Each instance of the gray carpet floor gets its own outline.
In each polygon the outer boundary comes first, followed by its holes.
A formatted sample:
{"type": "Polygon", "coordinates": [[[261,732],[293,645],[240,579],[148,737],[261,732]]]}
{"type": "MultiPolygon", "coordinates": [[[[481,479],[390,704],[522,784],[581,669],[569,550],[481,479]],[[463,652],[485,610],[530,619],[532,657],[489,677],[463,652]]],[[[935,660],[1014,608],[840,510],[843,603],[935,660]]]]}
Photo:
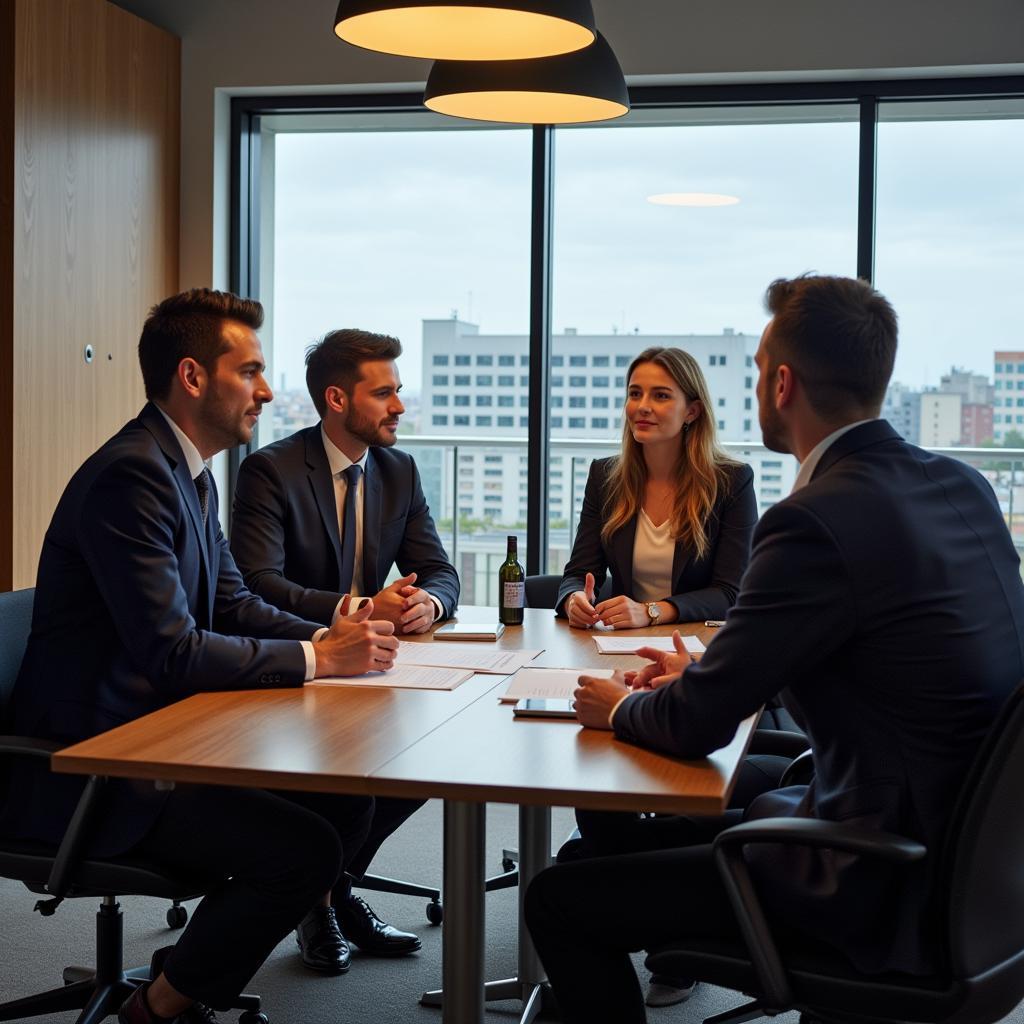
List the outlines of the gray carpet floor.
{"type": "MultiPolygon", "coordinates": [[[[339,977],[320,977],[303,968],[292,936],[285,938],[253,980],[248,990],[259,993],[272,1024],[354,1024],[407,1021],[440,1024],[440,1012],[418,1006],[420,992],[440,986],[441,929],[428,925],[422,899],[378,893],[362,893],[385,920],[421,935],[423,950],[415,956],[391,961],[354,955],[350,973],[339,977]]],[[[95,904],[88,900],[65,901],[55,916],[45,919],[32,912],[35,897],[18,884],[0,879],[0,998],[11,999],[57,985],[64,965],[91,963],[95,904]]],[[[382,847],[372,867],[376,873],[437,886],[441,875],[441,807],[432,800],[382,847]]],[[[508,978],[516,971],[516,889],[507,889],[487,895],[487,978],[508,978]]],[[[167,903],[128,896],[122,903],[126,916],[125,965],[145,965],[153,948],[172,943],[175,933],[168,930],[164,919],[167,903]]],[[[699,1024],[706,1017],[744,1001],[738,994],[704,985],[684,1005],[648,1011],[651,1024],[699,1024]]],[[[487,865],[495,874],[500,869],[501,848],[516,846],[516,808],[492,804],[488,810],[487,865]]],[[[488,1006],[488,1021],[518,1021],[518,1003],[506,1002],[488,1006]]],[[[570,811],[554,811],[553,836],[567,836],[573,824],[570,811]]],[[[35,1019],[54,1024],[73,1024],[75,1013],[63,1013],[35,1019]]],[[[1024,1007],[1019,1007],[1006,1021],[1024,1024],[1024,1007]]],[[[795,1013],[775,1018],[782,1024],[796,1024],[795,1013]]],[[[220,1014],[221,1021],[234,1022],[235,1014],[220,1014]]]]}

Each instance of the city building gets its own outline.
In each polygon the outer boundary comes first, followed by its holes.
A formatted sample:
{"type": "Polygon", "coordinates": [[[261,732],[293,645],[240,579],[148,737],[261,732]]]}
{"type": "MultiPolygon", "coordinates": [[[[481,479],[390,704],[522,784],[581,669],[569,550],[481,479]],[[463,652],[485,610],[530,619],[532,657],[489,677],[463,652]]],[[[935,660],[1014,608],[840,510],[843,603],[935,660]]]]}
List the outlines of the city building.
{"type": "MultiPolygon", "coordinates": [[[[440,464],[440,478],[424,479],[425,489],[443,518],[486,520],[510,526],[525,523],[527,506],[525,434],[528,426],[529,380],[528,338],[524,335],[482,335],[478,325],[454,319],[423,321],[422,432],[433,437],[522,439],[522,445],[485,448],[462,446],[456,468],[451,460],[440,464]]],[[[618,450],[627,367],[639,352],[653,345],[683,348],[697,359],[707,379],[720,440],[760,442],[755,396],[756,370],[753,360],[759,337],[727,328],[719,335],[582,334],[570,328],[553,337],[550,408],[552,451],[549,480],[549,514],[553,531],[570,529],[578,516],[591,460],[618,450]]],[[[789,492],[797,470],[793,459],[771,453],[751,453],[745,456],[755,469],[755,489],[762,511],[789,492]]]]}
{"type": "Polygon", "coordinates": [[[1001,444],[1009,433],[1024,434],[1024,351],[995,351],[994,356],[994,381],[993,440],[1001,444]]]}

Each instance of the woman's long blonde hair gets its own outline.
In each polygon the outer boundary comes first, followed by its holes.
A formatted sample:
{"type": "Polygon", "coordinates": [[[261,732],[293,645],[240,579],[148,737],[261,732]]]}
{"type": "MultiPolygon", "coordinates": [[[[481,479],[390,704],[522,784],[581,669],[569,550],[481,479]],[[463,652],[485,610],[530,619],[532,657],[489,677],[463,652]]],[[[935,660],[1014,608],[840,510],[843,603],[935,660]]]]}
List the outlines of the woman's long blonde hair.
{"type": "MultiPolygon", "coordinates": [[[[689,402],[700,401],[701,412],[681,433],[677,465],[678,475],[671,519],[673,538],[692,547],[699,559],[708,552],[707,524],[717,499],[729,485],[729,469],[740,464],[727,456],[717,443],[713,408],[705,379],[696,360],[688,353],[678,348],[652,347],[641,352],[630,365],[626,376],[627,390],[633,373],[640,364],[652,363],[666,371],[689,402]]],[[[648,474],[641,444],[634,439],[629,422],[624,417],[621,454],[612,461],[608,476],[601,536],[607,544],[612,535],[640,512],[648,474]]]]}

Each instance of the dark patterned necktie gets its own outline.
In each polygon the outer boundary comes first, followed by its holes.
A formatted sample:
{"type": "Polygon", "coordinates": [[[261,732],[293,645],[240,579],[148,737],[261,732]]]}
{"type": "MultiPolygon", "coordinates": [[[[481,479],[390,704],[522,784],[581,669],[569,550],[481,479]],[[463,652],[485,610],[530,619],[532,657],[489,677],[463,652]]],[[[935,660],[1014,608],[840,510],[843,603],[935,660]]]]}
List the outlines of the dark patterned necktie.
{"type": "Polygon", "coordinates": [[[358,464],[353,464],[343,471],[347,485],[342,524],[341,552],[339,591],[343,594],[351,592],[353,583],[354,561],[356,542],[356,500],[358,484],[362,470],[358,464]]]}
{"type": "Polygon", "coordinates": [[[206,525],[208,517],[209,503],[209,491],[210,487],[209,478],[209,471],[205,466],[203,470],[194,480],[194,484],[198,495],[203,524],[206,525]]]}

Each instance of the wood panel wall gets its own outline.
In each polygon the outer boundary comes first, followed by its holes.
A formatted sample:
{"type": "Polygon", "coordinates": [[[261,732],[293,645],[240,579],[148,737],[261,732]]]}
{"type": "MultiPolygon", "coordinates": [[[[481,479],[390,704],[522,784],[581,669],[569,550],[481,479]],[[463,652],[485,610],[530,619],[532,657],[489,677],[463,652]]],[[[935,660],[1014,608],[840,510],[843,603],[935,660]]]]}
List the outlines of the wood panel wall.
{"type": "Polygon", "coordinates": [[[11,525],[0,539],[9,548],[9,587],[33,585],[43,535],[64,485],[80,463],[140,408],[144,399],[135,351],[147,308],[177,290],[179,173],[180,47],[177,38],[102,0],[14,0],[14,121],[13,272],[11,433],[0,444],[11,449],[11,525]],[[86,346],[92,346],[92,362],[84,358],[86,346]]]}

